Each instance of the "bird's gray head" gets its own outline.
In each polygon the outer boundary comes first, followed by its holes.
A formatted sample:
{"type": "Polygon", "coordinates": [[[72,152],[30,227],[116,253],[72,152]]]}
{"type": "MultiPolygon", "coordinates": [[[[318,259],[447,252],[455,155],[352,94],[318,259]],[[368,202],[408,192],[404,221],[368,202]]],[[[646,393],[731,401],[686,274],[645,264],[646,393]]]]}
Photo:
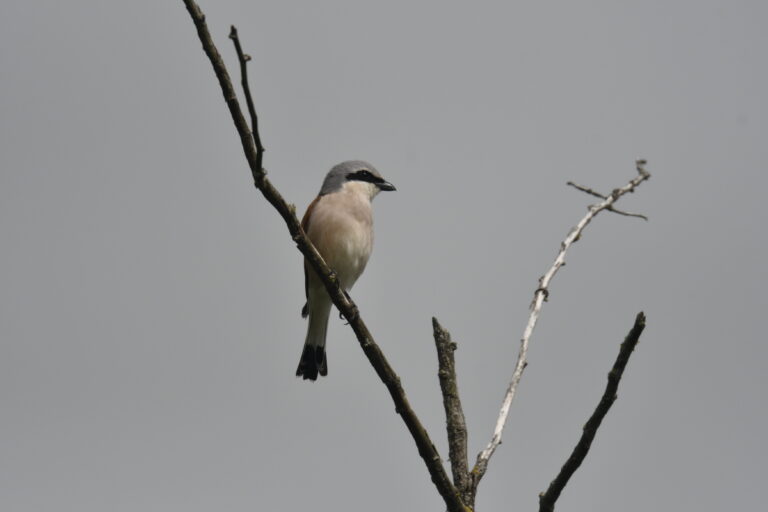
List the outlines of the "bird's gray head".
{"type": "Polygon", "coordinates": [[[320,195],[324,195],[341,190],[347,183],[354,182],[361,182],[370,184],[372,191],[371,198],[379,191],[393,191],[397,189],[392,184],[383,179],[381,175],[370,163],[359,160],[350,160],[338,164],[331,169],[326,176],[320,191],[320,195]]]}

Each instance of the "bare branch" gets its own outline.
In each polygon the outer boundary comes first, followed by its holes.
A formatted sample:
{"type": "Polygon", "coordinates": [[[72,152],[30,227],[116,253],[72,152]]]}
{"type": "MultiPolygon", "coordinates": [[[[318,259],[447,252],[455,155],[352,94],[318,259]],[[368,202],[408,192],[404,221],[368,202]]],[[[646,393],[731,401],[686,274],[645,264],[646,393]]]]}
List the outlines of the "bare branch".
{"type": "Polygon", "coordinates": [[[589,451],[592,442],[602,421],[617,398],[616,392],[625,368],[631,355],[639,340],[640,336],[644,329],[646,320],[644,313],[640,312],[637,316],[634,324],[621,346],[618,356],[608,376],[606,388],[595,410],[583,428],[582,436],[557,476],[551,483],[546,492],[539,494],[540,512],[553,512],[555,503],[574,472],[579,468],[589,451]]]}
{"type": "Polygon", "coordinates": [[[212,65],[231,115],[241,140],[241,144],[253,176],[256,187],[259,189],[265,178],[266,173],[260,164],[261,160],[244,116],[240,108],[236,93],[229,75],[221,56],[212,40],[205,21],[205,16],[194,1],[183,0],[185,5],[195,24],[202,46],[212,65]]]}
{"type": "Polygon", "coordinates": [[[336,276],[304,233],[295,214],[295,207],[287,203],[267,178],[261,163],[260,152],[244,117],[228,72],[208,30],[204,15],[194,0],[184,0],[185,5],[196,26],[198,36],[213,67],[240,138],[245,155],[254,178],[255,185],[283,218],[294,241],[299,249],[323,282],[334,304],[346,319],[353,330],[366,356],[392,397],[397,412],[402,418],[413,438],[429,472],[432,480],[450,512],[467,512],[457,491],[451,483],[442,465],[440,456],[420,421],[411,407],[398,377],[387,361],[359,314],[357,306],[340,287],[336,276]]]}
{"type": "Polygon", "coordinates": [[[476,489],[487,468],[487,464],[501,441],[503,431],[509,411],[524,370],[527,365],[527,352],[531,336],[539,318],[543,304],[549,296],[549,285],[558,271],[565,263],[565,256],[567,251],[573,243],[580,239],[582,232],[597,214],[608,209],[620,198],[624,195],[631,192],[644,181],[650,178],[650,174],[644,169],[645,160],[636,160],[636,167],[638,176],[629,181],[625,186],[616,189],[599,204],[591,205],[588,212],[569,233],[563,242],[552,266],[539,280],[539,285],[535,292],[528,321],[521,339],[519,352],[511,380],[507,388],[491,440],[484,450],[479,453],[474,467],[471,473],[473,490],[476,489]]]}
{"type": "MultiPolygon", "coordinates": [[[[571,181],[566,184],[571,186],[581,191],[593,196],[603,199],[608,197],[589,188],[579,185],[571,181]]],[[[640,218],[647,221],[648,220],[647,216],[641,214],[628,212],[611,207],[605,209],[623,216],[635,217],[640,218]]]]}
{"type": "Polygon", "coordinates": [[[447,438],[454,485],[462,494],[465,504],[472,507],[474,501],[468,493],[469,487],[467,452],[467,430],[459,393],[455,367],[454,352],[458,346],[451,339],[450,333],[433,316],[432,321],[439,368],[438,374],[446,417],[447,438]]]}
{"type": "Polygon", "coordinates": [[[249,86],[247,71],[247,64],[252,58],[248,55],[243,53],[241,45],[236,27],[232,24],[229,36],[233,41],[239,61],[241,74],[241,83],[246,101],[251,121],[251,127],[253,139],[257,149],[258,160],[256,163],[258,168],[262,168],[262,159],[265,149],[262,144],[258,127],[258,120],[249,86]]]}
{"type": "Polygon", "coordinates": [[[593,189],[582,186],[575,183],[571,181],[567,181],[567,185],[575,188],[590,195],[603,199],[607,199],[607,196],[593,190],[593,189]]]}
{"type": "Polygon", "coordinates": [[[607,208],[607,210],[620,215],[630,217],[634,217],[642,219],[646,221],[648,221],[648,217],[646,215],[637,213],[629,212],[613,208],[607,208]]]}

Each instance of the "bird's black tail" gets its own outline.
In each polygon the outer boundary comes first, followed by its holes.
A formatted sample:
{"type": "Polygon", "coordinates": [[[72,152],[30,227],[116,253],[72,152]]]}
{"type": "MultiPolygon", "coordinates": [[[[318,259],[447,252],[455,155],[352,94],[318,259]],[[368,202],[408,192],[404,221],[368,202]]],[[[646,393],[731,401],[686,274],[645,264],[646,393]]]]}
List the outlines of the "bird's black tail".
{"type": "Polygon", "coordinates": [[[296,376],[300,376],[304,379],[314,381],[317,379],[318,375],[327,376],[327,359],[326,361],[324,346],[314,346],[309,344],[305,344],[298,367],[296,371],[296,376]]]}

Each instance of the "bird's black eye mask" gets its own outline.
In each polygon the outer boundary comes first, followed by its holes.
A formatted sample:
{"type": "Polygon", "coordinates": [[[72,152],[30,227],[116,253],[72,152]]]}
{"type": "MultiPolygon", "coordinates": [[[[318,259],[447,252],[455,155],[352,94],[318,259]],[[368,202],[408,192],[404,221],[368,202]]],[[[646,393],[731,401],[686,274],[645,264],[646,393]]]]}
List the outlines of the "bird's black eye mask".
{"type": "Polygon", "coordinates": [[[350,173],[346,177],[347,181],[360,181],[369,182],[375,184],[380,184],[386,182],[383,178],[376,176],[368,170],[363,169],[350,173]]]}

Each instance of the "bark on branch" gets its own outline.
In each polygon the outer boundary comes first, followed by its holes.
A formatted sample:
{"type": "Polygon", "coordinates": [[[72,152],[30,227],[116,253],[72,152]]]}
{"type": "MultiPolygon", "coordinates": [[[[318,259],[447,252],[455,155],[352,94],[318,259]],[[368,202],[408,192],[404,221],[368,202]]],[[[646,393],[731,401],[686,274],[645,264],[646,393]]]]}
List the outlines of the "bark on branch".
{"type": "Polygon", "coordinates": [[[262,169],[262,159],[265,149],[262,144],[258,127],[258,119],[249,86],[247,70],[247,64],[251,59],[250,55],[243,53],[236,26],[232,25],[230,31],[229,37],[233,41],[239,61],[241,74],[241,83],[251,121],[251,128],[253,139],[257,152],[257,160],[256,165],[258,169],[262,169]]]}
{"type": "MultiPolygon", "coordinates": [[[[357,306],[340,288],[336,275],[328,266],[305,234],[295,213],[295,206],[288,204],[267,178],[262,165],[263,149],[258,135],[255,110],[249,105],[254,129],[252,133],[242,112],[229,74],[208,30],[204,15],[194,0],[183,0],[196,28],[198,36],[214,70],[234,123],[240,137],[242,147],[253,176],[255,186],[283,218],[296,245],[321,278],[333,302],[352,328],[366,356],[392,397],[396,411],[402,418],[413,438],[434,484],[451,512],[466,512],[466,508],[444,469],[438,452],[420,421],[411,407],[398,377],[384,356],[360,315],[357,306]]],[[[242,82],[247,85],[245,57],[240,48],[236,29],[229,33],[237,49],[243,75],[242,82]]],[[[250,97],[250,90],[245,94],[250,97]]]]}
{"type": "Polygon", "coordinates": [[[472,496],[469,492],[469,483],[467,449],[467,431],[465,419],[460,399],[456,374],[454,352],[458,346],[451,339],[450,333],[433,316],[432,320],[434,340],[436,345],[438,360],[438,375],[441,388],[446,419],[446,425],[450,459],[454,485],[461,494],[465,504],[470,507],[474,507],[472,496]]]}
{"type": "Polygon", "coordinates": [[[595,410],[583,428],[582,436],[557,476],[551,483],[546,492],[539,494],[540,512],[553,512],[556,501],[572,475],[578,469],[588,453],[592,442],[602,421],[617,398],[618,386],[629,359],[645,327],[645,314],[641,311],[637,316],[634,324],[621,346],[618,356],[608,376],[606,388],[595,410]]]}

